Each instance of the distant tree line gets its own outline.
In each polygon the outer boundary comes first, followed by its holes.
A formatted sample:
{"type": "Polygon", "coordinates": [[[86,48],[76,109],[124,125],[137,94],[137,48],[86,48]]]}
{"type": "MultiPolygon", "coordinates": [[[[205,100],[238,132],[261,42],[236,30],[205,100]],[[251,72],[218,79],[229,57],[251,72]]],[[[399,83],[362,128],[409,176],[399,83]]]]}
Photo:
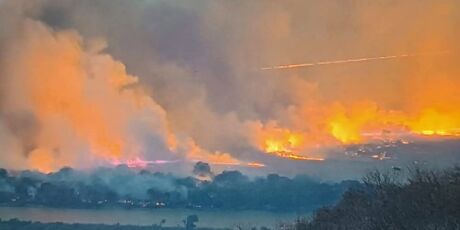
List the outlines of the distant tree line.
{"type": "Polygon", "coordinates": [[[323,206],[335,204],[346,190],[361,185],[356,181],[345,181],[338,183],[323,183],[306,176],[298,176],[290,178],[274,174],[252,179],[238,171],[225,171],[213,176],[211,180],[200,180],[194,177],[176,177],[170,174],[158,173],[142,170],[133,170],[126,167],[101,169],[91,173],[82,172],[69,168],[65,168],[55,173],[45,174],[28,171],[10,173],[0,168],[0,205],[9,206],[31,206],[36,205],[54,207],[85,208],[114,207],[114,206],[130,208],[160,208],[164,207],[177,208],[210,209],[226,209],[241,210],[245,209],[281,211],[311,211],[323,206]]]}
{"type": "Polygon", "coordinates": [[[298,220],[295,224],[283,226],[283,229],[308,230],[410,230],[414,229],[421,230],[460,230],[460,167],[454,167],[449,169],[440,171],[412,168],[407,170],[409,175],[403,179],[399,176],[400,169],[387,172],[374,171],[364,176],[362,187],[355,187],[344,193],[342,198],[335,206],[322,208],[316,211],[311,220],[298,220]]]}

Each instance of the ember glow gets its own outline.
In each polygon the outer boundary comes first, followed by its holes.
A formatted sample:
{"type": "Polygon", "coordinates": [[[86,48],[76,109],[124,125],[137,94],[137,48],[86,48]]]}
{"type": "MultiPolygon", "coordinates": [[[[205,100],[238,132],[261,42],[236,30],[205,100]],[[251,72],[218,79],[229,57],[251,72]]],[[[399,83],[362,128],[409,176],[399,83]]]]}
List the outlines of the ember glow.
{"type": "Polygon", "coordinates": [[[320,161],[324,160],[324,158],[320,158],[310,157],[299,155],[294,153],[293,150],[297,148],[301,143],[300,143],[303,138],[303,137],[297,134],[293,134],[288,136],[287,140],[279,139],[269,139],[265,140],[265,149],[264,151],[272,155],[284,158],[292,159],[293,160],[305,160],[320,161]]]}
{"type": "Polygon", "coordinates": [[[306,155],[295,153],[301,151],[305,151],[311,148],[312,142],[308,142],[308,137],[306,133],[298,132],[290,130],[285,128],[281,128],[275,123],[270,123],[265,126],[257,126],[257,128],[254,132],[254,138],[256,143],[261,151],[269,155],[270,155],[293,160],[316,161],[321,161],[325,159],[321,157],[316,157],[318,154],[311,156],[311,154],[305,153],[306,155]]]}
{"type": "Polygon", "coordinates": [[[275,152],[269,152],[269,153],[279,157],[286,158],[294,160],[309,161],[323,161],[324,159],[325,158],[308,157],[300,155],[295,154],[291,152],[281,151],[277,151],[275,152]]]}
{"type": "Polygon", "coordinates": [[[265,165],[261,163],[254,162],[250,162],[246,164],[248,167],[259,168],[265,167],[265,165]]]}

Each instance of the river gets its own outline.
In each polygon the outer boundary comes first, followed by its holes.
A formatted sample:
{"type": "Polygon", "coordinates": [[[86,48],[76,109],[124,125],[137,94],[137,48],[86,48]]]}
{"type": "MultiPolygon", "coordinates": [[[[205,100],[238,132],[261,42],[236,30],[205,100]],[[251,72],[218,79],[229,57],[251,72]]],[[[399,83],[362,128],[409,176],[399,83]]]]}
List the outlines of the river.
{"type": "MultiPolygon", "coordinates": [[[[199,217],[198,227],[221,228],[230,228],[237,225],[244,226],[261,226],[272,227],[281,222],[291,222],[298,218],[300,214],[296,213],[257,211],[209,211],[182,209],[106,209],[70,209],[56,208],[34,207],[0,207],[0,218],[4,220],[15,218],[22,220],[35,221],[39,221],[45,223],[55,222],[72,223],[112,224],[131,225],[146,225],[159,224],[163,219],[167,221],[162,226],[183,226],[182,220],[188,215],[195,214],[199,217]]],[[[306,214],[301,215],[306,217],[306,214]]]]}

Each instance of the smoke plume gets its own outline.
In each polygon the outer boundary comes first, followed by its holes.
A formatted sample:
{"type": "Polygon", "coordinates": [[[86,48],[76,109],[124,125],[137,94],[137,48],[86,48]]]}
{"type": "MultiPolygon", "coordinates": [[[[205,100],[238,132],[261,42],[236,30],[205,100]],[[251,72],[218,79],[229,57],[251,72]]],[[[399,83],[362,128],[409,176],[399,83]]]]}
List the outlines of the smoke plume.
{"type": "Polygon", "coordinates": [[[249,165],[253,162],[267,163],[272,157],[306,161],[336,159],[339,146],[369,142],[369,133],[391,132],[421,136],[454,137],[460,135],[460,99],[457,88],[460,83],[459,50],[460,21],[459,6],[455,0],[392,1],[299,1],[201,1],[192,3],[177,1],[143,1],[129,2],[118,0],[72,0],[10,1],[0,1],[0,166],[11,168],[33,168],[48,172],[64,166],[90,167],[135,159],[197,161],[229,165],[249,165]],[[357,57],[384,57],[402,54],[433,53],[449,50],[445,55],[424,55],[390,59],[280,70],[260,71],[261,67],[332,60],[351,60],[357,57]]]}

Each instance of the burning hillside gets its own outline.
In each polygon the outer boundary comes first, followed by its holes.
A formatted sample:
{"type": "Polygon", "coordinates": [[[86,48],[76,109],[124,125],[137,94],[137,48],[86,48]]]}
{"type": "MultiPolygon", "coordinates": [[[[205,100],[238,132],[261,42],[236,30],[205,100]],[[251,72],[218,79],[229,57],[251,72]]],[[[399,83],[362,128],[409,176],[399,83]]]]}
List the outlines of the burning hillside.
{"type": "Polygon", "coordinates": [[[213,1],[208,5],[184,3],[150,3],[144,2],[113,4],[109,1],[101,3],[47,0],[34,2],[22,1],[0,2],[0,166],[15,169],[35,169],[45,172],[54,171],[64,166],[83,168],[124,164],[134,167],[186,164],[202,161],[215,165],[256,168],[269,167],[272,160],[319,164],[345,156],[352,160],[361,156],[378,160],[392,159],[394,153],[421,142],[456,140],[460,137],[459,56],[457,39],[460,34],[457,1],[426,1],[417,3],[417,9],[408,3],[398,3],[393,6],[380,3],[291,1],[280,6],[274,1],[246,2],[239,5],[222,1],[213,1]],[[228,9],[234,9],[237,15],[228,15],[228,9]]]}

